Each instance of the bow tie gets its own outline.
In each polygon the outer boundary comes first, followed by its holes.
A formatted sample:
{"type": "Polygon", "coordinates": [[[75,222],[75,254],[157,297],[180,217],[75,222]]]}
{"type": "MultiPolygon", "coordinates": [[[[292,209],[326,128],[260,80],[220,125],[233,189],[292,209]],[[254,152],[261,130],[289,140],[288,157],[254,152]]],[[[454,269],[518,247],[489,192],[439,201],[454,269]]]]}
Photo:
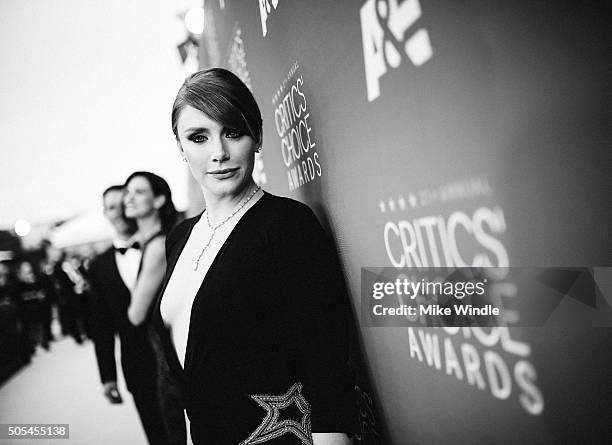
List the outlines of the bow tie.
{"type": "Polygon", "coordinates": [[[131,245],[123,247],[114,247],[114,250],[122,255],[124,255],[127,251],[129,249],[140,249],[140,244],[137,242],[135,242],[131,244],[131,245]]]}

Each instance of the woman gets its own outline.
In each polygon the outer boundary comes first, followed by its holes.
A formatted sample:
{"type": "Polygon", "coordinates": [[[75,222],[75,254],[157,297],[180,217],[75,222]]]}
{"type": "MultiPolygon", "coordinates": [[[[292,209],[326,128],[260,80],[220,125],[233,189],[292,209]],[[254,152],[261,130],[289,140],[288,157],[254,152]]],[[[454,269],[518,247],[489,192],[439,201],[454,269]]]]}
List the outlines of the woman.
{"type": "Polygon", "coordinates": [[[126,181],[125,186],[126,192],[124,198],[125,216],[136,221],[138,228],[136,237],[142,249],[142,255],[137,280],[131,295],[131,303],[128,309],[128,318],[133,325],[140,325],[145,321],[161,284],[166,267],[165,250],[165,236],[174,225],[177,218],[177,212],[172,201],[170,187],[164,179],[154,173],[143,171],[138,171],[131,174],[126,181]]]}
{"type": "MultiPolygon", "coordinates": [[[[150,319],[152,304],[158,294],[166,270],[165,247],[166,234],[172,229],[177,220],[177,212],[172,201],[171,191],[167,182],[158,175],[144,171],[138,171],[131,174],[126,181],[124,199],[125,217],[135,219],[138,229],[134,237],[142,251],[140,263],[135,284],[131,291],[131,298],[128,310],[128,319],[135,326],[143,326],[144,332],[148,332],[147,323],[150,319]]],[[[161,410],[169,445],[185,443],[185,427],[182,410],[176,406],[181,404],[180,389],[175,381],[169,375],[167,362],[164,360],[159,340],[155,332],[151,332],[150,340],[157,356],[158,396],[161,403],[161,410]]]]}
{"type": "Polygon", "coordinates": [[[350,444],[349,435],[354,431],[352,385],[347,366],[347,306],[340,268],[331,246],[315,216],[307,206],[291,199],[274,196],[261,190],[252,179],[255,154],[262,146],[262,122],[259,108],[248,88],[230,71],[215,68],[197,73],[188,78],[179,91],[172,110],[172,126],[180,152],[203,191],[207,209],[199,216],[185,221],[170,234],[167,241],[168,270],[154,314],[172,370],[182,383],[193,444],[350,444]]]}

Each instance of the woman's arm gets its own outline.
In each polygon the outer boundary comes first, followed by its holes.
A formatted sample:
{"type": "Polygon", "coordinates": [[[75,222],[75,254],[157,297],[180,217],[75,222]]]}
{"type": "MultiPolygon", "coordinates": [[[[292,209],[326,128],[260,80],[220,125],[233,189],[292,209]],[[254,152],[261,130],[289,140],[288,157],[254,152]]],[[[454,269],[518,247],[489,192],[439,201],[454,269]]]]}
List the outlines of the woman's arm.
{"type": "Polygon", "coordinates": [[[350,445],[349,434],[355,432],[357,416],[354,401],[352,373],[348,366],[348,322],[349,316],[348,297],[339,263],[332,245],[312,211],[308,207],[296,203],[284,216],[283,229],[278,235],[276,248],[280,274],[283,278],[281,286],[287,302],[289,321],[297,351],[300,357],[300,366],[306,397],[311,407],[311,426],[315,445],[350,445]]]}
{"type": "Polygon", "coordinates": [[[128,318],[133,325],[139,325],[145,320],[151,305],[156,296],[163,279],[166,267],[165,248],[165,238],[160,236],[155,238],[149,242],[143,256],[142,267],[135,286],[131,295],[131,303],[128,309],[128,318]]]}

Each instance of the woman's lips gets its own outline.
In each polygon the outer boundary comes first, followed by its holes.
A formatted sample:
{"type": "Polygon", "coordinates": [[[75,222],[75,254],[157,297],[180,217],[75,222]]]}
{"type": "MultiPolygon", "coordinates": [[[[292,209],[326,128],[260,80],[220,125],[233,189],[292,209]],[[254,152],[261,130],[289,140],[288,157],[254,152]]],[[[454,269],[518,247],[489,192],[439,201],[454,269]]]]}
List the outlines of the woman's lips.
{"type": "Polygon", "coordinates": [[[220,169],[208,172],[212,175],[216,178],[222,179],[230,177],[240,168],[236,167],[234,168],[230,168],[220,169]]]}

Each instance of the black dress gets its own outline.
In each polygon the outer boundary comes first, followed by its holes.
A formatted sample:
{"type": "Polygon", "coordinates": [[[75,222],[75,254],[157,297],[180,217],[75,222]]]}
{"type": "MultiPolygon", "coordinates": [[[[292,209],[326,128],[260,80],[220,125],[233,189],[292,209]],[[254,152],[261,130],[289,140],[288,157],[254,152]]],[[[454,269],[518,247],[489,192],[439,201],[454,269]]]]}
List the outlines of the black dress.
{"type": "Polygon", "coordinates": [[[312,211],[302,203],[266,193],[239,221],[214,260],[193,302],[185,359],[185,369],[181,367],[169,334],[164,326],[160,311],[161,298],[178,258],[198,217],[186,220],[169,235],[166,241],[168,264],[162,291],[155,307],[154,322],[161,335],[164,352],[169,360],[170,370],[182,384],[194,444],[290,444],[311,443],[311,432],[354,432],[356,417],[353,398],[353,382],[347,365],[348,351],[348,301],[337,257],[321,226],[312,211]]]}

